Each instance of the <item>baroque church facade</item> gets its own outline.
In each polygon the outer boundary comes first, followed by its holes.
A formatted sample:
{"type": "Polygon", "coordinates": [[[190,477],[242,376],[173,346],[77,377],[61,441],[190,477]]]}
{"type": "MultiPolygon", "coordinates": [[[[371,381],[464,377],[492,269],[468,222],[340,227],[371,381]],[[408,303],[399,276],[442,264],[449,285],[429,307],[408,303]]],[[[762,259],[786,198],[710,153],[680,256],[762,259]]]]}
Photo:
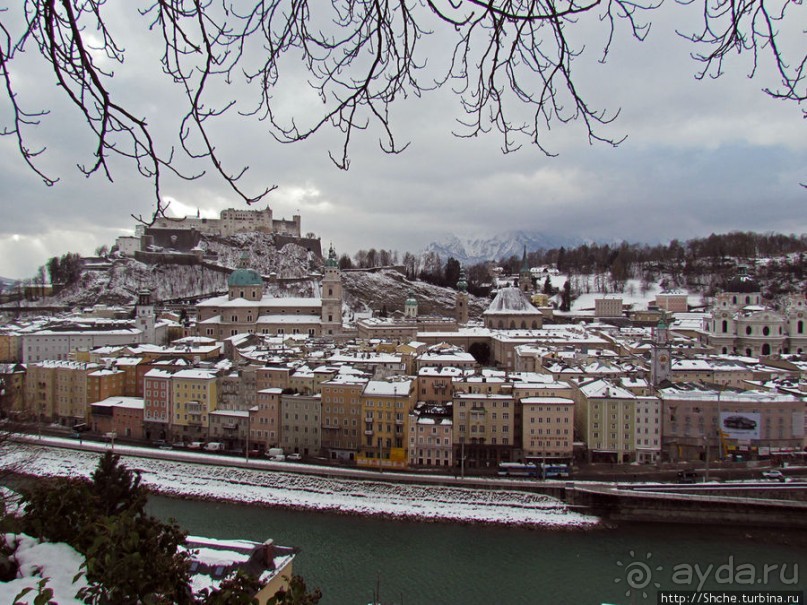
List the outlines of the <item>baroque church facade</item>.
{"type": "Polygon", "coordinates": [[[310,337],[335,336],[342,332],[342,301],[343,297],[342,278],[335,251],[331,245],[325,265],[321,286],[321,296],[309,298],[297,297],[277,298],[265,292],[263,278],[255,271],[244,266],[239,267],[228,277],[228,294],[197,303],[197,335],[222,340],[238,334],[283,335],[301,335],[310,337]]]}
{"type": "Polygon", "coordinates": [[[711,316],[707,321],[706,327],[710,344],[715,347],[718,353],[743,355],[753,357],[792,353],[801,354],[807,351],[807,299],[804,294],[794,294],[785,298],[780,309],[774,309],[764,304],[759,287],[754,280],[746,276],[739,276],[729,284],[726,291],[718,294],[711,316]]]}

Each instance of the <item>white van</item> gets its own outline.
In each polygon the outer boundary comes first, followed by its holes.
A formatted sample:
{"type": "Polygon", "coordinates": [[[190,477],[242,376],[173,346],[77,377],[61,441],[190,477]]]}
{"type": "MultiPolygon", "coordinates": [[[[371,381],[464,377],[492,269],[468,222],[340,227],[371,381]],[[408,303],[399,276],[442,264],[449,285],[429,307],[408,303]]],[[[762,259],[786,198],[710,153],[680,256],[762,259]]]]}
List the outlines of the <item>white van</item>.
{"type": "Polygon", "coordinates": [[[225,447],[223,443],[217,442],[209,442],[204,449],[211,452],[220,452],[224,451],[225,447]]]}
{"type": "Polygon", "coordinates": [[[284,452],[282,448],[269,448],[265,454],[271,461],[285,461],[285,457],[284,452]]]}

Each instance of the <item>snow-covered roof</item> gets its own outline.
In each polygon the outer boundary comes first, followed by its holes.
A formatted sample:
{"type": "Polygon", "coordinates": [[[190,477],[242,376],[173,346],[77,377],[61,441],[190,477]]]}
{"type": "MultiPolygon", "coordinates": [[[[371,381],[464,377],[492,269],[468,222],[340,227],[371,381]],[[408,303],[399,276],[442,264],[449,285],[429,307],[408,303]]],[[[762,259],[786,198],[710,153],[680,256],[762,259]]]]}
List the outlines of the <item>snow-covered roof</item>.
{"type": "Polygon", "coordinates": [[[247,300],[239,297],[231,300],[225,295],[212,298],[199,302],[196,306],[205,308],[209,307],[236,308],[248,307],[279,308],[293,307],[302,308],[319,308],[323,305],[321,298],[288,297],[284,298],[278,298],[268,293],[258,300],[247,300]]]}
{"type": "Polygon", "coordinates": [[[386,381],[381,381],[369,380],[364,390],[364,395],[369,396],[382,396],[386,397],[403,396],[408,396],[411,390],[412,380],[405,380],[392,382],[386,381]]]}
{"type": "Polygon", "coordinates": [[[199,368],[189,368],[177,371],[173,376],[177,379],[199,379],[212,380],[216,378],[216,372],[210,370],[199,368]]]}
{"type": "Polygon", "coordinates": [[[540,405],[573,406],[575,402],[571,399],[559,397],[528,397],[520,399],[523,405],[540,405]]]}
{"type": "Polygon", "coordinates": [[[610,381],[597,379],[590,382],[579,385],[579,389],[586,397],[593,398],[626,399],[635,399],[635,394],[610,381]]]}
{"type": "Polygon", "coordinates": [[[522,290],[510,286],[509,288],[501,288],[483,315],[502,314],[512,315],[515,314],[540,315],[541,313],[537,308],[533,306],[522,290]]]}
{"type": "Polygon", "coordinates": [[[256,324],[317,324],[321,323],[321,318],[319,315],[289,314],[262,314],[257,318],[256,324]]]}
{"type": "Polygon", "coordinates": [[[98,402],[92,403],[91,407],[113,407],[131,409],[138,409],[140,410],[144,409],[144,402],[143,398],[117,396],[113,396],[98,402]]]}

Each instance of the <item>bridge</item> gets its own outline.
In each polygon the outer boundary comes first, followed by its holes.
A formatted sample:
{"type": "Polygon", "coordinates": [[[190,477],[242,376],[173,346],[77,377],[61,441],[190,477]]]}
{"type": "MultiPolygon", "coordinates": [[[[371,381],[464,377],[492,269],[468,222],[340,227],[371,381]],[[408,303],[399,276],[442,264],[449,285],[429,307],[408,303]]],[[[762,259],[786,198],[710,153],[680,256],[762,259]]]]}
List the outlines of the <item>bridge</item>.
{"type": "Polygon", "coordinates": [[[707,483],[695,485],[635,484],[603,484],[567,483],[564,496],[567,503],[615,521],[678,523],[734,526],[740,529],[748,527],[781,527],[807,529],[807,481],[785,483],[753,482],[733,484],[707,483]]]}

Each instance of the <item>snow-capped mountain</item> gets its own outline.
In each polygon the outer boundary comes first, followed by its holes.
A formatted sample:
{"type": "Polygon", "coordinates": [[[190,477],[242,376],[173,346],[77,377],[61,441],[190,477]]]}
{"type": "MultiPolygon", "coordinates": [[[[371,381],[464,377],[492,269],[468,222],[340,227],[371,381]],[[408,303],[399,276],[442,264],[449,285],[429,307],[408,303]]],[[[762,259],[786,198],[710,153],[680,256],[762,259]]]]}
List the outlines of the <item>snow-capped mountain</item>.
{"type": "Polygon", "coordinates": [[[469,238],[462,239],[455,235],[447,235],[441,242],[432,242],[425,247],[424,252],[436,252],[443,259],[452,257],[464,265],[488,261],[497,261],[514,255],[520,257],[523,252],[525,245],[528,252],[540,249],[548,249],[563,246],[569,247],[581,244],[582,240],[559,235],[548,234],[536,232],[528,232],[516,230],[499,234],[486,239],[480,238],[473,239],[469,238]]]}

